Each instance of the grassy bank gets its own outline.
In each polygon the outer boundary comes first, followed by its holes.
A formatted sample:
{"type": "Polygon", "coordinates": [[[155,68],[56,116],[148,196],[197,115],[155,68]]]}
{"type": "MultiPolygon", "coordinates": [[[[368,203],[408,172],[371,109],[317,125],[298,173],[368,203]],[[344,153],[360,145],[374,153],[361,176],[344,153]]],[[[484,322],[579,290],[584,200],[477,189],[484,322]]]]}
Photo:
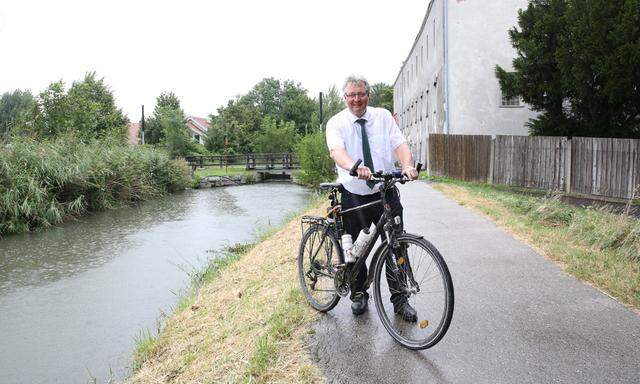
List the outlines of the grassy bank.
{"type": "MultiPolygon", "coordinates": [[[[264,237],[255,245],[232,247],[197,278],[196,289],[180,301],[175,313],[168,318],[159,336],[142,338],[138,342],[135,364],[138,368],[127,383],[188,382],[209,383],[227,382],[286,383],[308,383],[323,382],[322,377],[310,360],[303,338],[309,331],[308,326],[318,314],[308,306],[298,285],[296,257],[301,234],[298,216],[274,233],[264,237]]],[[[320,215],[322,203],[316,200],[316,207],[309,212],[320,215]]]]}
{"type": "Polygon", "coordinates": [[[212,166],[208,166],[201,168],[196,168],[194,174],[194,178],[200,178],[210,176],[219,176],[250,175],[254,175],[256,171],[252,170],[248,170],[243,166],[234,165],[227,167],[212,166]]]}
{"type": "Polygon", "coordinates": [[[544,255],[562,266],[565,271],[580,279],[596,286],[630,307],[640,310],[640,220],[626,215],[614,214],[603,208],[581,208],[561,202],[557,196],[539,194],[511,188],[446,180],[441,180],[433,186],[460,204],[480,212],[494,220],[497,224],[513,233],[544,255]]]}
{"type": "Polygon", "coordinates": [[[27,231],[56,224],[89,211],[103,210],[155,197],[184,188],[189,182],[189,172],[185,164],[173,161],[163,152],[147,147],[129,146],[107,140],[81,141],[71,136],[49,141],[38,141],[28,138],[15,138],[9,143],[0,143],[0,235],[27,231]]]}

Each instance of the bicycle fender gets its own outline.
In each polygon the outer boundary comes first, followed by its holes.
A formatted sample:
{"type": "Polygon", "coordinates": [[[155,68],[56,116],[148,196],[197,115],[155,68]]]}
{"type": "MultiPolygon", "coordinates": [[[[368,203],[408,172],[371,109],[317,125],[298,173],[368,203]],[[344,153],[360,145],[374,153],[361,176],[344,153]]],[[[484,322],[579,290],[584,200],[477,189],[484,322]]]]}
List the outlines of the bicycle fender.
{"type": "MultiPolygon", "coordinates": [[[[380,246],[377,248],[371,260],[371,266],[374,266],[377,261],[382,254],[387,250],[388,245],[388,241],[386,240],[381,242],[380,246]]],[[[423,236],[405,232],[401,235],[396,238],[399,239],[404,239],[408,238],[415,239],[423,239],[423,236]]],[[[364,288],[368,289],[373,280],[373,274],[369,273],[365,281],[364,288]]]]}

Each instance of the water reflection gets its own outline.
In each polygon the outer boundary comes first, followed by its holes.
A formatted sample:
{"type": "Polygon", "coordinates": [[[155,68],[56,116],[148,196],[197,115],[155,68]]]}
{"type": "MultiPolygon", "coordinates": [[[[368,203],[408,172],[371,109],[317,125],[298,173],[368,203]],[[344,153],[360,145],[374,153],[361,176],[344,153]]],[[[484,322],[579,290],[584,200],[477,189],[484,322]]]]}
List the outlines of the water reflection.
{"type": "Polygon", "coordinates": [[[96,214],[65,225],[38,233],[10,236],[0,240],[0,315],[0,383],[55,383],[88,382],[89,372],[103,383],[112,373],[116,379],[124,378],[128,372],[134,336],[142,329],[155,329],[159,311],[169,311],[176,301],[175,293],[184,286],[188,278],[184,271],[199,267],[212,255],[209,250],[251,239],[256,225],[277,224],[291,212],[303,207],[309,195],[305,189],[289,184],[263,184],[186,192],[130,208],[96,214]]]}
{"type": "Polygon", "coordinates": [[[27,285],[43,285],[101,265],[128,248],[138,245],[141,241],[131,234],[164,222],[180,221],[196,210],[200,199],[196,191],[187,191],[173,196],[148,202],[131,208],[104,212],[84,217],[72,222],[35,233],[9,236],[0,240],[0,295],[27,285]]]}

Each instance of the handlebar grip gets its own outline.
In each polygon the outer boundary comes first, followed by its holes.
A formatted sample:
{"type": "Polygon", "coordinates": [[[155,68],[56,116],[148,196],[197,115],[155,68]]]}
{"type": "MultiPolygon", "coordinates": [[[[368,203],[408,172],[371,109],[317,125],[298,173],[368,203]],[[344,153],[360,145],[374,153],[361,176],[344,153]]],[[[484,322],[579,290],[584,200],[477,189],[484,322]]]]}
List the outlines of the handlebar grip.
{"type": "Polygon", "coordinates": [[[360,160],[359,158],[349,171],[349,174],[352,176],[357,176],[357,170],[359,166],[362,162],[361,158],[360,160]]]}
{"type": "Polygon", "coordinates": [[[423,164],[422,163],[418,163],[416,166],[416,170],[418,174],[419,173],[421,169],[423,164]]]}

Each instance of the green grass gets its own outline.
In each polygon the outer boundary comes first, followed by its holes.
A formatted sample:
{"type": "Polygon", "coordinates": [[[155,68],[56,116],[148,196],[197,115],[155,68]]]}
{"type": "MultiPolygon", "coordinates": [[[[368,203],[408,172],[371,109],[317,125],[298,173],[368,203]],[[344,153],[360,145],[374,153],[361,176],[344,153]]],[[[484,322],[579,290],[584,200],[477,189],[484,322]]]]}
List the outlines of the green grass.
{"type": "Polygon", "coordinates": [[[277,308],[267,321],[268,331],[256,341],[256,348],[253,354],[250,358],[245,374],[245,376],[250,382],[252,378],[259,378],[265,372],[272,361],[277,358],[280,343],[285,343],[305,320],[305,313],[307,309],[307,304],[299,287],[290,288],[287,299],[281,304],[277,308]]]}
{"type": "Polygon", "coordinates": [[[640,222],[637,218],[623,214],[616,214],[605,208],[579,207],[562,202],[559,195],[517,188],[439,179],[435,187],[465,206],[477,209],[508,229],[522,237],[549,257],[563,265],[566,271],[579,278],[596,285],[624,303],[640,310],[640,222]]]}
{"type": "Polygon", "coordinates": [[[246,170],[244,166],[239,166],[235,165],[224,168],[226,167],[213,166],[209,166],[202,168],[196,168],[194,174],[194,178],[201,178],[209,176],[227,176],[242,175],[246,176],[255,174],[255,170],[246,170]]]}
{"type": "Polygon", "coordinates": [[[132,367],[134,371],[140,368],[144,362],[154,355],[158,345],[159,341],[158,337],[154,335],[149,331],[142,331],[138,336],[134,338],[135,348],[134,350],[133,367],[132,367]]]}

